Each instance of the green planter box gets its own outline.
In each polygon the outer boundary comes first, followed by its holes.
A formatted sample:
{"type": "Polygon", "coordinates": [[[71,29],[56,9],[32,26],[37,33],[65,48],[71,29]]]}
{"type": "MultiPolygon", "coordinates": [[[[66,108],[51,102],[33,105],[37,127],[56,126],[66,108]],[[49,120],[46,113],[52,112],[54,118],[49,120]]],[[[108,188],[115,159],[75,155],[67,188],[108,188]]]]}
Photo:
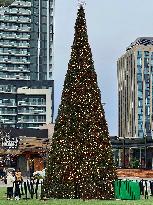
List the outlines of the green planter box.
{"type": "Polygon", "coordinates": [[[136,200],[139,200],[140,198],[140,190],[139,183],[137,182],[131,181],[133,180],[127,180],[125,181],[121,180],[117,180],[116,182],[115,180],[115,198],[118,199],[136,200]]]}

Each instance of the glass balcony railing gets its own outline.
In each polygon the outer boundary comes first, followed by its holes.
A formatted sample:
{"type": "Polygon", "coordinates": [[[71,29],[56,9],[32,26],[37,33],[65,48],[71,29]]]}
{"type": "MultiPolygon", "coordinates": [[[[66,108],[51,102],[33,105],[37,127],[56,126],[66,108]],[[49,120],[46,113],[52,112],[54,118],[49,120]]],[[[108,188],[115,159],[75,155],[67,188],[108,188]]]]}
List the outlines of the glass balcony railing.
{"type": "Polygon", "coordinates": [[[18,114],[23,114],[34,115],[38,114],[36,115],[45,115],[46,113],[46,111],[42,110],[18,110],[18,114]]]}
{"type": "Polygon", "coordinates": [[[4,26],[6,25],[2,26],[1,24],[0,30],[14,31],[26,32],[30,32],[31,27],[25,27],[11,26],[4,26]]]}
{"type": "Polygon", "coordinates": [[[12,17],[4,16],[0,16],[0,21],[17,21],[18,17],[17,16],[13,17],[12,15],[12,17]]]}
{"type": "Polygon", "coordinates": [[[10,16],[11,17],[4,16],[0,16],[0,21],[3,22],[10,22],[23,23],[27,23],[27,24],[31,23],[31,19],[29,18],[20,17],[14,16],[16,17],[10,16]]]}
{"type": "Polygon", "coordinates": [[[0,79],[5,79],[12,80],[16,79],[25,80],[30,80],[30,76],[26,76],[16,75],[10,75],[4,74],[0,74],[0,79]]]}
{"type": "Polygon", "coordinates": [[[0,115],[16,115],[18,114],[14,111],[0,111],[0,115]]]}
{"type": "Polygon", "coordinates": [[[16,35],[1,35],[1,39],[16,39],[16,35]]]}
{"type": "Polygon", "coordinates": [[[16,103],[6,102],[2,102],[4,103],[0,103],[0,106],[3,107],[16,107],[16,103]]]}
{"type": "Polygon", "coordinates": [[[22,101],[18,101],[18,105],[21,106],[46,106],[46,103],[44,102],[30,102],[22,101]]]}
{"type": "Polygon", "coordinates": [[[0,71],[4,71],[7,72],[5,71],[12,72],[23,72],[21,73],[25,72],[29,72],[31,71],[26,68],[20,67],[3,67],[1,68],[0,66],[0,71]]]}
{"type": "Polygon", "coordinates": [[[26,40],[30,40],[30,35],[21,35],[11,34],[13,35],[7,34],[1,34],[0,37],[0,39],[13,39],[26,40]]]}
{"type": "Polygon", "coordinates": [[[18,123],[44,123],[47,121],[44,119],[19,119],[18,117],[18,123]]]}
{"type": "Polygon", "coordinates": [[[11,119],[7,119],[5,120],[0,120],[0,124],[15,124],[16,122],[16,121],[11,119]]]}
{"type": "Polygon", "coordinates": [[[10,63],[12,61],[10,59],[6,58],[2,59],[0,59],[0,63],[6,63],[6,62],[10,63]]]}
{"type": "Polygon", "coordinates": [[[4,26],[0,28],[6,30],[16,31],[18,28],[18,26],[4,26]]]}
{"type": "MultiPolygon", "coordinates": [[[[21,52],[23,51],[19,52],[14,52],[10,50],[3,52],[1,49],[0,51],[0,55],[5,55],[18,56],[26,56],[26,57],[30,56],[30,53],[28,52],[21,52]]],[[[0,60],[2,63],[3,61],[3,59],[0,60]]],[[[8,58],[7,57],[7,59],[8,59],[8,58]]]]}
{"type": "Polygon", "coordinates": [[[4,60],[0,60],[0,63],[5,63],[18,64],[30,64],[30,62],[28,61],[23,60],[21,61],[17,60],[13,60],[7,59],[8,60],[2,59],[4,60]]]}
{"type": "Polygon", "coordinates": [[[23,15],[21,16],[27,15],[25,16],[29,15],[27,16],[31,15],[31,11],[29,9],[17,8],[13,8],[11,9],[7,9],[4,13],[4,14],[8,14],[19,15],[23,15]]]}
{"type": "Polygon", "coordinates": [[[18,35],[16,36],[17,40],[18,38],[22,40],[23,39],[28,39],[26,40],[30,39],[30,35],[29,34],[27,35],[18,35]]]}
{"type": "Polygon", "coordinates": [[[16,46],[21,47],[29,47],[29,43],[18,43],[20,44],[16,44],[16,46]]]}
{"type": "Polygon", "coordinates": [[[17,56],[30,56],[30,53],[26,52],[21,52],[19,53],[15,52],[17,53],[12,53],[12,55],[17,56]]]}
{"type": "MultiPolygon", "coordinates": [[[[29,125],[27,124],[26,128],[31,128],[32,129],[41,127],[39,126],[44,124],[43,123],[41,124],[31,124],[29,125]]],[[[23,128],[23,126],[22,126],[18,128],[23,128]]]]}
{"type": "Polygon", "coordinates": [[[18,17],[17,22],[24,23],[31,23],[31,19],[27,18],[19,18],[18,17]]]}
{"type": "Polygon", "coordinates": [[[20,1],[16,1],[12,3],[10,7],[12,6],[15,7],[13,6],[20,7],[31,7],[31,2],[20,1]]]}

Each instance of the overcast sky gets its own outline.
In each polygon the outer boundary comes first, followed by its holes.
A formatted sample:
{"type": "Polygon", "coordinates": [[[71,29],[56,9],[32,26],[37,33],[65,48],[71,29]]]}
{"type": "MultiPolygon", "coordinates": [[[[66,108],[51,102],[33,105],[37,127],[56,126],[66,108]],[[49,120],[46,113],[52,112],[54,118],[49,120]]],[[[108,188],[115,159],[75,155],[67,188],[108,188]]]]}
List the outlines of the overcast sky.
{"type": "MultiPolygon", "coordinates": [[[[102,98],[102,102],[107,103],[104,107],[109,129],[110,135],[118,135],[118,124],[117,91],[117,70],[116,61],[125,51],[126,47],[138,37],[153,36],[153,0],[86,0],[85,10],[87,23],[89,40],[92,51],[95,68],[98,78],[98,84],[101,91],[102,98]]],[[[60,103],[64,80],[67,69],[67,65],[70,58],[71,48],[74,36],[74,26],[77,15],[78,4],[76,0],[55,0],[55,34],[54,69],[53,73],[55,82],[55,108],[54,119],[56,119],[58,107],[60,103]]]]}

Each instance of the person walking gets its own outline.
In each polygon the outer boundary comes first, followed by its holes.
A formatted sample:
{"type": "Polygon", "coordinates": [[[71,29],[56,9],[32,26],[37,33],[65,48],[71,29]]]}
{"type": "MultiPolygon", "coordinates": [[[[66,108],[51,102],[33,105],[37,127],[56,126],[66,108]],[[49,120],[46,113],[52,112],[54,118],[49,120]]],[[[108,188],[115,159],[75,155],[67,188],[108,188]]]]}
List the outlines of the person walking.
{"type": "Polygon", "coordinates": [[[20,168],[18,168],[15,173],[15,180],[19,182],[22,182],[23,180],[22,174],[20,168]]]}
{"type": "Polygon", "coordinates": [[[15,177],[14,177],[12,172],[10,171],[8,171],[7,176],[7,199],[9,200],[13,198],[13,186],[15,179],[15,177]]]}
{"type": "Polygon", "coordinates": [[[19,170],[21,169],[17,169],[15,173],[15,199],[18,200],[21,198],[20,186],[21,186],[23,180],[21,171],[19,170]]]}

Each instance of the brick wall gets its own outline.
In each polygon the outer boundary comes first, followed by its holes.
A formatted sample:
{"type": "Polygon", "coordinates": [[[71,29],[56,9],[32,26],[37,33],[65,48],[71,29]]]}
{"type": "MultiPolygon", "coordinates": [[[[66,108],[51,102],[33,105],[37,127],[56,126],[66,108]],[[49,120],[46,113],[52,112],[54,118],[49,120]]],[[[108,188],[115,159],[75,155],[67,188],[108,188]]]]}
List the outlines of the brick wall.
{"type": "Polygon", "coordinates": [[[153,178],[153,170],[149,170],[137,169],[117,169],[117,173],[118,177],[133,177],[148,178],[153,178]]]}

